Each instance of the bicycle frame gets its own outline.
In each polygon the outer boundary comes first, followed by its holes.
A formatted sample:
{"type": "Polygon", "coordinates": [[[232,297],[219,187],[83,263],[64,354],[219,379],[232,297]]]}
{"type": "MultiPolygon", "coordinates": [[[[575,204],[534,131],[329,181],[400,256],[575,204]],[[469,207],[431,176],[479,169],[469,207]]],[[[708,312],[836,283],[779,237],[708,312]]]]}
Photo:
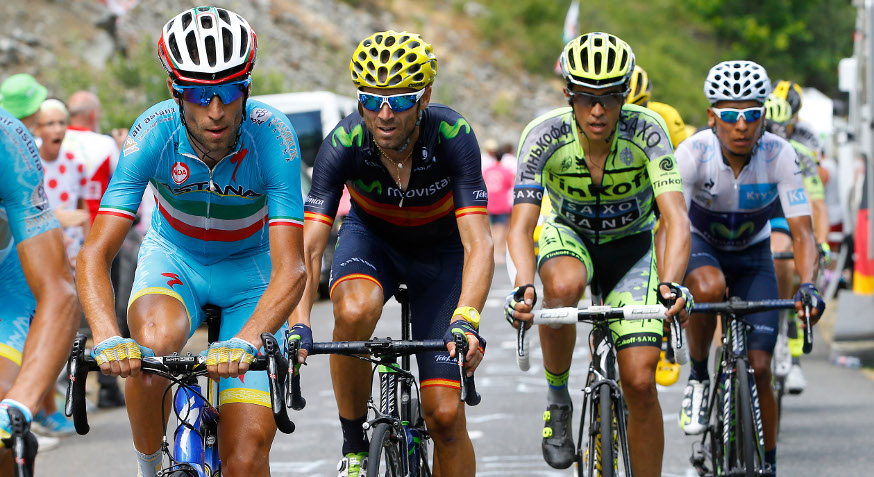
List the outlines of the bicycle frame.
{"type": "Polygon", "coordinates": [[[738,316],[767,310],[795,308],[793,300],[767,300],[756,302],[745,302],[733,296],[728,302],[695,304],[693,313],[720,313],[722,328],[722,350],[717,359],[716,380],[709,402],[709,424],[697,446],[693,446],[693,454],[690,461],[701,476],[772,476],[773,472],[764,460],[764,440],[763,423],[754,373],[747,355],[749,325],[738,316]],[[745,405],[744,388],[748,388],[753,436],[742,436],[746,411],[740,407],[745,405]],[[740,454],[746,452],[733,447],[736,442],[747,442],[752,437],[754,455],[746,457],[745,462],[740,462],[740,454]],[[705,467],[706,459],[710,461],[711,468],[705,467]],[[754,468],[749,469],[751,462],[754,468]],[[734,388],[736,382],[739,389],[734,388]]]}

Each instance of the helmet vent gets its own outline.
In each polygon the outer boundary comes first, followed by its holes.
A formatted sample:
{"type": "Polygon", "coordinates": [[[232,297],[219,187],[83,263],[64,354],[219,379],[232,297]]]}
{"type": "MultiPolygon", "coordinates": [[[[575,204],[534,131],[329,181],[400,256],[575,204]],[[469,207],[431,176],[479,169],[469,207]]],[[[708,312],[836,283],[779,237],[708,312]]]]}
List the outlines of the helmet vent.
{"type": "Polygon", "coordinates": [[[382,44],[384,37],[381,35],[377,35],[374,39],[374,41],[378,44],[382,44]]]}
{"type": "Polygon", "coordinates": [[[228,11],[224,9],[218,8],[216,10],[219,17],[224,23],[230,23],[230,17],[228,11]]]}
{"type": "MultiPolygon", "coordinates": [[[[240,40],[241,38],[240,47],[240,57],[245,56],[246,51],[248,47],[249,36],[244,28],[241,25],[240,30],[240,40]]],[[[226,50],[231,51],[230,47],[226,50]]]]}
{"type": "Polygon", "coordinates": [[[192,21],[192,16],[190,12],[186,12],[182,17],[181,22],[182,20],[182,29],[184,30],[189,26],[192,21]]]}
{"type": "Polygon", "coordinates": [[[601,66],[603,61],[603,54],[600,52],[596,52],[593,56],[594,63],[593,68],[596,72],[601,70],[601,66]]]}
{"type": "Polygon", "coordinates": [[[174,18],[170,20],[165,27],[166,30],[168,31],[172,30],[172,27],[176,20],[176,18],[174,18]]]}
{"type": "Polygon", "coordinates": [[[377,71],[377,75],[379,79],[379,83],[385,83],[388,77],[388,70],[386,67],[382,66],[380,67],[379,67],[377,71]]]}
{"type": "Polygon", "coordinates": [[[411,74],[418,73],[421,69],[421,65],[419,64],[413,64],[415,65],[411,65],[408,69],[408,72],[411,74]]]}
{"type": "Polygon", "coordinates": [[[392,60],[396,61],[403,57],[406,52],[406,50],[402,48],[397,49],[392,55],[392,60]]]}
{"type": "Polygon", "coordinates": [[[395,63],[391,70],[391,75],[397,75],[402,70],[403,66],[401,63],[395,63]]]}
{"type": "Polygon", "coordinates": [[[413,81],[420,82],[424,80],[424,75],[421,73],[417,74],[413,77],[413,81]]]}
{"type": "Polygon", "coordinates": [[[191,57],[192,62],[196,65],[200,65],[201,60],[198,53],[198,50],[195,36],[193,32],[189,31],[185,39],[186,43],[186,47],[191,57]]]}
{"type": "Polygon", "coordinates": [[[366,39],[363,43],[362,41],[362,46],[366,47],[370,47],[372,46],[372,42],[370,39],[366,39]]]}
{"type": "Polygon", "coordinates": [[[200,17],[200,23],[202,28],[207,29],[211,29],[213,26],[213,20],[211,16],[205,16],[207,15],[200,17]]]}
{"type": "Polygon", "coordinates": [[[411,63],[415,61],[416,61],[417,58],[415,54],[414,53],[411,53],[406,57],[406,61],[411,63]]]}
{"type": "Polygon", "coordinates": [[[380,62],[384,64],[388,63],[390,59],[392,53],[388,50],[383,50],[380,54],[380,62]]]}
{"type": "Polygon", "coordinates": [[[216,45],[214,37],[210,36],[205,39],[205,44],[207,55],[207,59],[209,66],[213,67],[217,64],[216,55],[216,45]]]}
{"type": "Polygon", "coordinates": [[[170,52],[174,59],[178,63],[182,61],[182,60],[175,34],[171,33],[166,44],[168,43],[170,52]]]}
{"type": "Polygon", "coordinates": [[[395,39],[394,37],[387,37],[384,43],[385,48],[386,47],[390,47],[394,45],[396,40],[395,39]]]}

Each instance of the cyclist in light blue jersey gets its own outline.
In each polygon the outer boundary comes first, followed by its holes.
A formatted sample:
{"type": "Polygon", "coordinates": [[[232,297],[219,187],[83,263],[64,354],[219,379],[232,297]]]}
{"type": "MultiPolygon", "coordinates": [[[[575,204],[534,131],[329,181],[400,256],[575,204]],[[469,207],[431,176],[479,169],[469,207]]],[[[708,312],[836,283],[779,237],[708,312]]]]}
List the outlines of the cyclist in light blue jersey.
{"type": "MultiPolygon", "coordinates": [[[[0,304],[0,398],[0,439],[9,437],[11,416],[19,412],[29,424],[35,410],[39,409],[44,394],[51,388],[69,352],[69,345],[78,324],[79,312],[72,275],[66,256],[59,224],[49,205],[43,184],[43,171],[35,142],[24,124],[4,110],[0,109],[0,189],[0,289],[4,298],[0,304]]],[[[3,451],[0,455],[0,475],[12,475],[11,456],[3,451]]]]}
{"type": "MultiPolygon", "coordinates": [[[[81,251],[77,270],[83,306],[96,343],[93,354],[104,373],[126,377],[126,399],[141,476],[155,476],[160,467],[162,429],[161,400],[167,381],[140,377],[140,358],[154,353],[164,355],[179,351],[204,318],[203,305],[210,304],[223,308],[219,340],[208,349],[207,363],[211,378],[219,380],[218,397],[221,413],[219,450],[223,475],[269,476],[268,455],[276,429],[270,406],[266,372],[244,374],[261,345],[261,333],[278,331],[303,293],[305,275],[302,253],[302,196],[300,190],[300,151],[294,130],[283,113],[248,98],[257,45],[255,33],[243,17],[218,7],[197,7],[180,13],[165,25],[158,46],[160,58],[169,75],[168,88],[174,99],[155,104],[135,121],[124,144],[118,166],[104,196],[92,232],[81,251]],[[128,321],[132,339],[121,339],[115,316],[108,268],[122,243],[148,184],[158,204],[140,250],[134,283],[128,307],[128,321]]],[[[299,325],[298,334],[309,335],[309,327],[299,325]]]]}

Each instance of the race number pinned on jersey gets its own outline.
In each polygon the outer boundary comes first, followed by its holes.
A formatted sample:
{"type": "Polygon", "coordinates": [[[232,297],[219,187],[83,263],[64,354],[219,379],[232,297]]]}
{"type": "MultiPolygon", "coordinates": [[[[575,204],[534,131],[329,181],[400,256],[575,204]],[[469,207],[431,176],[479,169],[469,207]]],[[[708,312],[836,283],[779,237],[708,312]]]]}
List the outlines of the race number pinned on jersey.
{"type": "Polygon", "coordinates": [[[174,182],[178,185],[183,184],[189,177],[189,169],[187,165],[181,162],[175,162],[172,167],[171,171],[171,175],[174,182]]]}

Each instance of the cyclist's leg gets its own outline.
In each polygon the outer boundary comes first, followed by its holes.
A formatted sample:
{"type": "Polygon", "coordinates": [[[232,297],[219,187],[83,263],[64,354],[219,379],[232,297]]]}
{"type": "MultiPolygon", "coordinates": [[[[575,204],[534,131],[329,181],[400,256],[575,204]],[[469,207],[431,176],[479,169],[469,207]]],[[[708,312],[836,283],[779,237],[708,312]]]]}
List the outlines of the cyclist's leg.
{"type": "MultiPolygon", "coordinates": [[[[474,450],[466,428],[465,404],[460,401],[460,386],[457,366],[453,366],[447,350],[439,352],[420,353],[415,357],[418,364],[422,397],[422,409],[428,431],[434,441],[434,475],[474,476],[476,471],[474,450]]],[[[435,247],[411,259],[404,272],[409,291],[412,316],[412,339],[441,339],[448,328],[453,311],[459,304],[464,254],[460,240],[457,236],[452,239],[445,240],[439,248],[435,247]]]]}
{"type": "MultiPolygon", "coordinates": [[[[664,444],[663,419],[655,383],[655,372],[659,357],[664,322],[658,320],[621,321],[611,324],[620,372],[623,393],[628,407],[628,438],[633,474],[641,476],[660,476],[664,444]]],[[[632,304],[658,304],[656,292],[659,282],[652,235],[648,233],[640,233],[591,250],[599,285],[607,293],[605,304],[616,306],[632,304]]]]}
{"type": "MultiPolygon", "coordinates": [[[[265,371],[249,371],[244,376],[219,380],[218,388],[218,401],[221,416],[218,430],[219,444],[219,454],[222,464],[222,476],[265,477],[269,475],[269,454],[276,432],[276,427],[270,405],[269,384],[265,371]]],[[[223,309],[218,340],[224,341],[237,335],[252,315],[260,299],[267,287],[272,265],[268,253],[261,253],[249,257],[219,262],[209,268],[211,287],[206,301],[223,309]]],[[[287,325],[283,323],[279,330],[266,330],[279,337],[283,336],[287,325]]]]}
{"type": "MultiPolygon", "coordinates": [[[[695,298],[696,302],[704,303],[721,301],[725,298],[726,281],[717,252],[698,235],[692,233],[692,245],[690,257],[684,282],[695,298]]],[[[697,370],[699,381],[707,377],[707,363],[709,356],[711,343],[716,329],[717,321],[712,314],[693,314],[691,318],[687,323],[687,344],[693,368],[693,376],[697,370]]]]}
{"type": "MultiPolygon", "coordinates": [[[[748,334],[748,357],[754,372],[762,419],[766,457],[773,465],[776,446],[777,424],[777,404],[772,388],[771,360],[777,338],[779,319],[779,311],[772,311],[747,315],[744,319],[754,327],[748,334]]],[[[767,240],[748,247],[732,261],[731,270],[726,272],[730,277],[729,284],[733,295],[749,301],[772,299],[777,295],[776,275],[773,269],[773,262],[769,256],[770,245],[767,240]]]]}
{"type": "MultiPolygon", "coordinates": [[[[158,239],[152,240],[146,239],[140,251],[135,278],[128,309],[128,323],[132,337],[139,345],[149,347],[158,355],[165,355],[180,351],[201,320],[201,302],[196,290],[204,285],[200,274],[191,268],[197,262],[183,255],[158,239]]],[[[162,425],[166,420],[171,406],[169,394],[164,406],[165,414],[161,413],[161,402],[168,384],[166,380],[145,373],[137,378],[126,378],[125,383],[126,404],[136,450],[144,456],[152,456],[159,451],[162,438],[162,425]]]]}
{"type": "MultiPolygon", "coordinates": [[[[10,291],[0,303],[0,399],[4,398],[14,382],[20,370],[23,349],[36,304],[35,299],[28,288],[23,276],[12,284],[7,278],[5,263],[0,268],[0,289],[10,291]]],[[[5,448],[0,451],[0,475],[13,475],[13,464],[10,452],[5,448]]]]}
{"type": "MultiPolygon", "coordinates": [[[[569,375],[576,338],[576,324],[570,324],[559,327],[539,326],[541,345],[547,382],[547,409],[544,415],[542,450],[546,463],[555,468],[568,468],[573,462],[575,448],[572,435],[572,403],[568,388],[569,375]]],[[[592,275],[593,269],[590,255],[579,235],[566,225],[556,222],[553,215],[543,226],[539,239],[539,250],[538,267],[544,291],[543,308],[552,308],[577,305],[583,296],[588,279],[592,275]]]]}
{"type": "MultiPolygon", "coordinates": [[[[335,319],[333,337],[334,341],[365,340],[370,338],[382,311],[383,304],[393,295],[396,285],[393,273],[393,262],[384,258],[389,246],[378,237],[367,230],[352,213],[346,217],[341,228],[332,264],[330,291],[335,319]]],[[[368,443],[361,425],[365,421],[367,410],[366,403],[370,395],[371,369],[369,363],[356,358],[331,355],[330,360],[330,371],[343,434],[343,455],[368,452],[368,443]]]]}

